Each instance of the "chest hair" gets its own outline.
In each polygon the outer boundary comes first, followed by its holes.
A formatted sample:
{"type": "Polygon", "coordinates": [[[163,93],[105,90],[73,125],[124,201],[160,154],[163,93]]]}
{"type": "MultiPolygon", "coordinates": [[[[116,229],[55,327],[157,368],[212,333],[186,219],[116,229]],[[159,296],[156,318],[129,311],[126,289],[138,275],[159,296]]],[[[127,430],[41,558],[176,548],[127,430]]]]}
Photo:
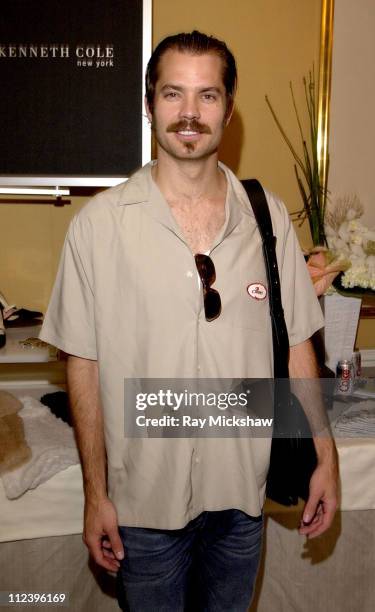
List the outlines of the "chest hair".
{"type": "Polygon", "coordinates": [[[168,200],[172,213],[183,235],[193,254],[199,253],[203,253],[210,250],[216,237],[223,226],[225,221],[225,197],[218,200],[212,200],[186,205],[180,203],[172,200],[168,200]]]}

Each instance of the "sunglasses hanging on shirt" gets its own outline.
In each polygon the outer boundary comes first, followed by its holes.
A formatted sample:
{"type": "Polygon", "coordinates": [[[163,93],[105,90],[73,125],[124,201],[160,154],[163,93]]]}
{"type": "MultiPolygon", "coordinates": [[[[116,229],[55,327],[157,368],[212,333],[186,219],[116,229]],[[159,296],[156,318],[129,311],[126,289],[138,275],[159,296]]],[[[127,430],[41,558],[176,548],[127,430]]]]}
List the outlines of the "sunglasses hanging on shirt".
{"type": "Polygon", "coordinates": [[[212,321],[220,315],[221,311],[221,299],[218,291],[212,288],[212,286],[216,279],[216,273],[213,261],[208,255],[202,254],[196,254],[195,257],[196,266],[203,286],[203,292],[205,315],[207,321],[212,321]]]}

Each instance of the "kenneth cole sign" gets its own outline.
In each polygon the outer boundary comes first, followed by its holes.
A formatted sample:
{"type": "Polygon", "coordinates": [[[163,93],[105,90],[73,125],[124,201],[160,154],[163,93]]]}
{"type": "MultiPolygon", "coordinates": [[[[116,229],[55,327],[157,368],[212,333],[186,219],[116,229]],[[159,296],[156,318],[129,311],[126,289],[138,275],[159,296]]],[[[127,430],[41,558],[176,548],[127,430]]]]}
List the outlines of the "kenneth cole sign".
{"type": "Polygon", "coordinates": [[[0,44],[0,61],[4,58],[32,59],[39,58],[44,59],[44,58],[57,60],[66,59],[74,59],[78,67],[113,67],[115,55],[113,44],[102,45],[98,44],[79,44],[72,47],[68,44],[61,44],[57,43],[51,44],[33,44],[0,44]]]}
{"type": "Polygon", "coordinates": [[[143,57],[143,30],[145,26],[145,55],[149,53],[151,37],[151,24],[143,20],[143,0],[107,0],[103,1],[83,0],[66,1],[54,0],[0,0],[0,81],[1,85],[0,106],[1,127],[0,142],[0,181],[4,185],[14,185],[13,177],[25,177],[25,185],[37,184],[40,176],[46,185],[59,185],[61,176],[64,184],[84,185],[107,186],[130,174],[142,164],[142,131],[145,126],[142,113],[143,57]]]}

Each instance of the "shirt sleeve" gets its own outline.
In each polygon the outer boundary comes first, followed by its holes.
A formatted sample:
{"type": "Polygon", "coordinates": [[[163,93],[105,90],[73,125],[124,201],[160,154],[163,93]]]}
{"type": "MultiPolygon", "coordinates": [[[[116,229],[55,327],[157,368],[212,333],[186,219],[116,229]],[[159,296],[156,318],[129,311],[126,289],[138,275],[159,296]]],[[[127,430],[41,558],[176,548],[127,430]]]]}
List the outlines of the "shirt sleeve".
{"type": "Polygon", "coordinates": [[[282,300],[286,325],[288,331],[290,347],[309,339],[316,331],[324,326],[324,317],[303,255],[292,223],[285,205],[280,203],[284,220],[284,239],[282,251],[279,258],[279,268],[282,300]]]}
{"type": "Polygon", "coordinates": [[[64,243],[57,274],[48,307],[39,337],[43,340],[59,348],[69,354],[84,358],[97,360],[94,307],[94,301],[93,282],[90,263],[90,243],[89,236],[84,232],[76,216],[71,222],[64,243]]]}

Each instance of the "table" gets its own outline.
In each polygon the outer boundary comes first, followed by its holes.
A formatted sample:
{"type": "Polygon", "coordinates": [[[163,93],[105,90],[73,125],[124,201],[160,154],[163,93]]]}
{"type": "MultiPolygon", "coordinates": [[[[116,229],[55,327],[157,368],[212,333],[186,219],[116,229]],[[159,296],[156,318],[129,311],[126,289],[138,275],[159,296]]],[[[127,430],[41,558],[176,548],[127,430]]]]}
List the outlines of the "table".
{"type": "MultiPolygon", "coordinates": [[[[338,439],[338,446],[342,479],[342,495],[341,508],[330,531],[320,538],[308,542],[296,532],[303,506],[289,510],[267,502],[264,547],[254,600],[250,612],[371,612],[375,609],[375,439],[338,439]]],[[[0,591],[44,591],[67,592],[70,596],[70,604],[64,608],[67,612],[113,612],[119,609],[115,597],[115,579],[90,561],[81,537],[83,508],[82,478],[80,467],[76,465],[58,474],[52,479],[14,502],[6,501],[0,494],[0,510],[3,541],[0,545],[0,591]]],[[[0,607],[3,612],[11,612],[15,607],[0,607]]],[[[45,612],[47,608],[35,606],[35,612],[45,612]]],[[[43,392],[55,390],[43,388],[43,392]]],[[[33,394],[39,391],[34,387],[33,394]]]]}
{"type": "Polygon", "coordinates": [[[249,612],[348,612],[373,612],[375,605],[375,439],[340,439],[336,440],[339,455],[341,479],[341,499],[340,508],[329,531],[317,538],[310,541],[297,533],[298,526],[303,509],[303,502],[291,510],[266,501],[264,547],[253,602],[249,612]]]}

